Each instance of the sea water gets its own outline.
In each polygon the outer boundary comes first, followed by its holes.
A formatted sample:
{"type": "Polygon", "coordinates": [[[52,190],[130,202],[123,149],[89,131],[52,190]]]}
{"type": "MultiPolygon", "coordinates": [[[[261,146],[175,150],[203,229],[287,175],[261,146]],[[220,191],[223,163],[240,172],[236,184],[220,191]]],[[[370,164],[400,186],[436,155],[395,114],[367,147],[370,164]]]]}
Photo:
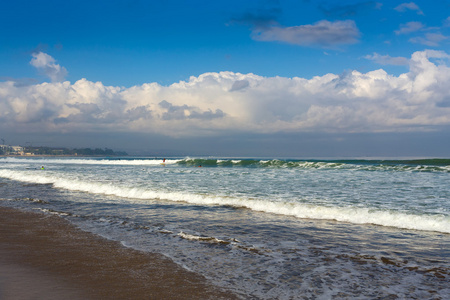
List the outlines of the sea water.
{"type": "Polygon", "coordinates": [[[351,298],[450,299],[450,160],[329,160],[202,158],[169,158],[165,160],[153,158],[13,158],[0,158],[0,205],[35,210],[63,217],[82,229],[120,242],[124,245],[141,251],[162,253],[187,269],[203,275],[215,285],[229,289],[244,298],[267,299],[346,299],[351,298]]]}

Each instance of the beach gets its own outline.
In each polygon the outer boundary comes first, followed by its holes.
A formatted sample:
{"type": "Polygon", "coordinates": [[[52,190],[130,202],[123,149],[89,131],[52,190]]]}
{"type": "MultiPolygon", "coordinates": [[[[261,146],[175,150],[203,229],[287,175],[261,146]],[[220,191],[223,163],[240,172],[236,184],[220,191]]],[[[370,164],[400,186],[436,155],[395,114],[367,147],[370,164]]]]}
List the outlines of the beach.
{"type": "Polygon", "coordinates": [[[78,229],[59,217],[40,213],[26,212],[15,209],[0,207],[0,298],[4,300],[17,299],[161,299],[235,299],[234,295],[214,287],[202,276],[188,271],[160,254],[146,253],[127,248],[121,244],[78,229]]]}

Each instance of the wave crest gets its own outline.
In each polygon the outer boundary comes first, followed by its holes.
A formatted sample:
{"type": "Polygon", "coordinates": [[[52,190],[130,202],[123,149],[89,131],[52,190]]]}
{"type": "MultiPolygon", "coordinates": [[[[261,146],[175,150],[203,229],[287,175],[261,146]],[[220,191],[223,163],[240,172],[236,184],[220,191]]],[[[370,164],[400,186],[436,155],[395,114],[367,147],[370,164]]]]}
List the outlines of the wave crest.
{"type": "Polygon", "coordinates": [[[332,220],[357,224],[370,224],[408,229],[450,233],[450,217],[442,214],[427,214],[419,215],[390,210],[378,210],[366,208],[350,207],[332,207],[294,202],[281,202],[242,197],[240,198],[178,192],[153,191],[143,188],[118,186],[111,183],[91,182],[54,177],[46,175],[36,175],[36,172],[16,171],[0,169],[0,177],[18,181],[43,184],[51,184],[55,187],[69,190],[87,192],[85,193],[110,195],[125,198],[148,200],[156,200],[160,199],[208,206],[216,205],[250,209],[256,211],[296,217],[304,219],[313,219],[332,220]]]}

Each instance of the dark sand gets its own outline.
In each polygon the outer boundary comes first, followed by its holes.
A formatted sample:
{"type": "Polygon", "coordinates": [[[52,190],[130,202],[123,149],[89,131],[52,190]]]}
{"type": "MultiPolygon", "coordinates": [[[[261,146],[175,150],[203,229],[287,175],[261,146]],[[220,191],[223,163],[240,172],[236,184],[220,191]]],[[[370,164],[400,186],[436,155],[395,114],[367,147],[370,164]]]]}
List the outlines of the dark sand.
{"type": "Polygon", "coordinates": [[[151,253],[145,253],[126,248],[120,244],[77,229],[66,221],[57,217],[0,207],[0,299],[6,300],[31,299],[197,299],[237,299],[233,294],[219,289],[211,285],[204,277],[186,270],[162,255],[151,253]]]}

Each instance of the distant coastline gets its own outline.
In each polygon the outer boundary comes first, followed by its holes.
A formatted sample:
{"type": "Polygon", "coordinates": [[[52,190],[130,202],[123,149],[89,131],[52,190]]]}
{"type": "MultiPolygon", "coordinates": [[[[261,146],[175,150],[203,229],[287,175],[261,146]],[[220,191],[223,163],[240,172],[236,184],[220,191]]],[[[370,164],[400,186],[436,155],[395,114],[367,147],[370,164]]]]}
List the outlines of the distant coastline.
{"type": "Polygon", "coordinates": [[[96,149],[88,148],[75,148],[53,147],[35,147],[29,146],[25,147],[19,146],[14,146],[0,145],[0,156],[3,157],[7,156],[11,157],[49,156],[128,156],[128,153],[123,151],[115,151],[111,149],[107,148],[94,148],[96,149]]]}

